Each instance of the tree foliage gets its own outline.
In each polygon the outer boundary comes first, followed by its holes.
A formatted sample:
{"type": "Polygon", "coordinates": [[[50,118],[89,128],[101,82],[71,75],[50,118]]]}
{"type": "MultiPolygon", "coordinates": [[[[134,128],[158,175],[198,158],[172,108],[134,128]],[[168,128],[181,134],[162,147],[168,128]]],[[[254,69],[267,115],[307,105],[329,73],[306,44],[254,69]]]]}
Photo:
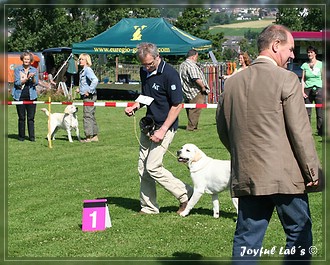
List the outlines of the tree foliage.
{"type": "Polygon", "coordinates": [[[325,13],[323,8],[306,8],[300,7],[302,8],[279,8],[278,14],[276,18],[276,24],[281,24],[286,26],[293,31],[319,31],[325,29],[325,13]]]}
{"type": "Polygon", "coordinates": [[[39,8],[30,7],[26,8],[8,8],[8,27],[14,29],[11,35],[8,39],[8,51],[20,51],[25,50],[40,51],[49,47],[70,46],[74,42],[84,40],[95,33],[95,22],[88,9],[72,8],[68,9],[62,8],[39,8]]]}
{"type": "MultiPolygon", "coordinates": [[[[210,40],[212,41],[213,51],[216,57],[216,58],[220,59],[222,57],[221,52],[222,54],[221,47],[224,41],[224,37],[223,33],[211,35],[209,31],[209,27],[208,20],[211,15],[209,9],[201,8],[186,8],[182,14],[182,16],[179,16],[175,26],[197,37],[204,39],[210,40]]],[[[206,59],[208,55],[203,55],[200,59],[206,59]]]]}
{"type": "Polygon", "coordinates": [[[183,30],[188,32],[193,35],[204,39],[209,37],[209,33],[205,29],[208,19],[210,15],[210,11],[208,9],[200,8],[186,8],[182,14],[182,16],[179,16],[176,23],[175,22],[175,26],[183,30]]]}
{"type": "MultiPolygon", "coordinates": [[[[224,41],[224,33],[210,34],[209,29],[209,25],[216,23],[224,24],[233,19],[229,13],[211,14],[210,9],[202,8],[136,8],[112,6],[106,6],[98,7],[73,5],[65,7],[47,6],[30,6],[26,7],[10,6],[6,9],[7,26],[12,33],[7,42],[7,51],[20,51],[24,50],[41,51],[47,48],[65,46],[71,47],[73,43],[84,41],[97,35],[103,32],[117,23],[123,18],[167,17],[171,19],[171,23],[183,30],[197,37],[212,41],[214,54],[219,61],[227,58],[230,52],[224,53],[221,48],[224,41]]],[[[290,8],[280,7],[276,21],[277,24],[282,24],[288,26],[291,30],[300,31],[315,31],[324,29],[325,13],[322,8],[290,8]]],[[[251,32],[246,32],[245,39],[241,44],[241,50],[246,50],[252,55],[256,54],[254,50],[256,35],[251,32]]],[[[209,59],[205,53],[200,59],[209,59]]],[[[125,61],[129,60],[122,55],[121,56],[125,61]]],[[[174,60],[180,60],[176,56],[174,60]]],[[[136,59],[130,58],[130,62],[136,59]]]]}
{"type": "Polygon", "coordinates": [[[63,8],[49,7],[44,8],[40,7],[8,8],[7,12],[8,22],[8,28],[13,29],[12,35],[8,39],[7,51],[20,51],[25,50],[40,51],[47,48],[65,46],[71,47],[72,43],[84,41],[101,33],[117,23],[123,18],[128,17],[140,18],[141,17],[160,17],[159,9],[151,8],[117,8],[113,7],[109,8],[81,8],[75,7],[63,8]]]}

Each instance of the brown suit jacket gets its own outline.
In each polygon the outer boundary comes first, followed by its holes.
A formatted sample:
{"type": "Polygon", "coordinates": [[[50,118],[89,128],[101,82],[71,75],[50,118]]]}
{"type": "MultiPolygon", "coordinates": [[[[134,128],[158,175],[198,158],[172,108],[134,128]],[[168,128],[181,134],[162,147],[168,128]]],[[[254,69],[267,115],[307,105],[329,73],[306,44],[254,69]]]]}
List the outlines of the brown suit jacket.
{"type": "Polygon", "coordinates": [[[319,176],[320,162],[315,148],[314,141],[301,90],[301,85],[297,76],[292,72],[277,66],[267,58],[258,58],[255,62],[226,81],[224,89],[222,105],[218,105],[216,117],[218,134],[222,142],[231,154],[232,170],[232,179],[231,186],[232,196],[237,197],[247,195],[294,194],[301,194],[306,192],[306,183],[317,180],[319,176]]]}

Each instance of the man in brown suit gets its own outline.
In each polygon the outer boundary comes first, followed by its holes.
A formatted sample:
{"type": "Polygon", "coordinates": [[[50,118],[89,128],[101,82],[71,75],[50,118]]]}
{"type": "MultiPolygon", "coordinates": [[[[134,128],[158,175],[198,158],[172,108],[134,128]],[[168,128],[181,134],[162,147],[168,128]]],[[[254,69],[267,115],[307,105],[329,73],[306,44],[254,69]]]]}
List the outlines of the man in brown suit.
{"type": "MultiPolygon", "coordinates": [[[[293,59],[294,41],[290,31],[281,25],[271,25],[264,29],[259,36],[258,41],[259,56],[247,69],[238,73],[226,81],[223,97],[223,101],[218,107],[216,116],[219,138],[231,154],[232,172],[231,188],[232,196],[239,198],[239,209],[236,229],[233,242],[233,264],[239,264],[248,260],[256,261],[257,257],[262,256],[262,242],[272,214],[275,207],[286,234],[285,261],[288,265],[293,260],[301,260],[299,264],[310,264],[311,254],[309,249],[312,245],[312,224],[307,193],[308,189],[315,190],[320,186],[319,179],[321,175],[320,164],[315,147],[311,129],[301,91],[301,85],[296,75],[285,69],[289,59],[293,59]]],[[[277,255],[281,246],[276,246],[277,255]]]]}

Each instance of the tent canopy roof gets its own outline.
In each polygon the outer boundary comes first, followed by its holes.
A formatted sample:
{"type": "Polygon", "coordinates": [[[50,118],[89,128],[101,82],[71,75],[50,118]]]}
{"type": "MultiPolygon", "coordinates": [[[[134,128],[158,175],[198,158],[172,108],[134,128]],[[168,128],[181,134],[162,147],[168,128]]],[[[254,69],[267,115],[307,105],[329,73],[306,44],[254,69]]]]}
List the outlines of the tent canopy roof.
{"type": "Polygon", "coordinates": [[[189,34],[179,29],[168,22],[163,18],[122,18],[117,24],[95,37],[80,43],[73,43],[73,48],[72,50],[74,54],[84,53],[95,54],[135,54],[137,45],[142,42],[150,42],[156,44],[159,49],[160,54],[167,55],[184,55],[191,49],[195,49],[202,53],[211,50],[212,45],[211,41],[198,38],[189,34]]]}

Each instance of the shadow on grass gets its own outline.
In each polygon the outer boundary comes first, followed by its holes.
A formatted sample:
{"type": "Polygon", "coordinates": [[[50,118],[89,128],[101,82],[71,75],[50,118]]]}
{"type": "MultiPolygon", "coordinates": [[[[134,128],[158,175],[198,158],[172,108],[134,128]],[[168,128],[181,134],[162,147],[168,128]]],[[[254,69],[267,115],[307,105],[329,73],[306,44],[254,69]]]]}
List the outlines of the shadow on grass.
{"type": "Polygon", "coordinates": [[[219,264],[224,265],[228,265],[232,263],[229,261],[209,260],[205,260],[202,255],[198,254],[199,253],[179,252],[174,252],[172,258],[166,258],[166,260],[162,260],[160,257],[158,260],[159,263],[165,265],[171,264],[172,265],[183,265],[181,264],[188,265],[217,265],[219,264]]]}
{"type": "MultiPolygon", "coordinates": [[[[141,211],[140,210],[140,203],[138,199],[127,198],[121,197],[101,197],[96,199],[105,199],[107,200],[107,204],[113,204],[120,207],[137,212],[141,211]]],[[[198,214],[203,215],[209,215],[212,219],[213,217],[213,211],[209,209],[201,208],[195,208],[191,210],[190,215],[198,214]]],[[[236,222],[236,213],[232,212],[228,212],[220,211],[220,218],[234,219],[232,220],[236,222]]],[[[160,213],[174,213],[178,210],[178,206],[167,206],[165,207],[161,207],[160,209],[160,213]]]]}
{"type": "MultiPolygon", "coordinates": [[[[212,219],[213,217],[213,210],[209,209],[201,208],[201,207],[199,208],[194,208],[190,211],[189,216],[192,215],[196,214],[203,215],[209,215],[212,219]]],[[[233,219],[233,221],[236,221],[236,217],[237,217],[236,213],[232,212],[225,212],[220,210],[220,218],[233,219]]],[[[176,212],[178,209],[179,208],[174,206],[171,206],[167,207],[162,207],[160,208],[160,212],[176,212]]]]}
{"type": "MultiPolygon", "coordinates": [[[[60,136],[56,137],[56,140],[51,140],[54,141],[65,141],[69,142],[68,137],[69,136],[62,135],[64,136],[60,136]]],[[[18,140],[18,135],[16,134],[8,134],[7,137],[9,139],[14,139],[18,140]]],[[[72,140],[75,141],[75,140],[78,141],[78,137],[76,135],[72,135],[72,140]]],[[[43,139],[47,142],[48,140],[46,136],[43,139]]],[[[25,140],[28,140],[29,139],[28,136],[25,136],[25,140]]]]}
{"type": "MultiPolygon", "coordinates": [[[[18,134],[7,134],[7,138],[10,139],[14,139],[18,140],[18,134]]],[[[28,136],[25,136],[25,140],[28,140],[28,136]]]]}
{"type": "Polygon", "coordinates": [[[136,212],[140,211],[140,203],[138,199],[127,198],[121,197],[103,197],[101,198],[96,198],[99,199],[105,199],[107,200],[107,204],[113,204],[120,207],[131,210],[136,212]]]}

